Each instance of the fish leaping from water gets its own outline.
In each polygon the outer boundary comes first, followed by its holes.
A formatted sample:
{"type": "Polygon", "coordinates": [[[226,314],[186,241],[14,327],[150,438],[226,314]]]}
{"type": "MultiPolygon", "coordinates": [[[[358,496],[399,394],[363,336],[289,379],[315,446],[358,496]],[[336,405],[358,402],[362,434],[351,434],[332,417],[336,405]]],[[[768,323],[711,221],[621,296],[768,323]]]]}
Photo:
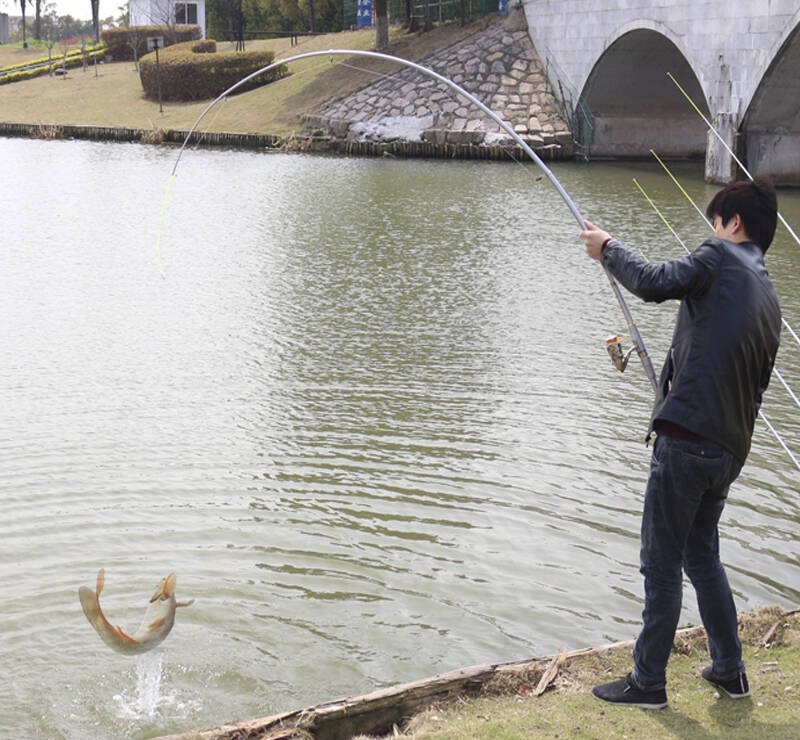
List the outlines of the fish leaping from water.
{"type": "Polygon", "coordinates": [[[174,626],[176,608],[190,606],[195,601],[181,602],[176,601],[175,594],[177,577],[175,573],[171,573],[160,581],[151,598],[141,624],[132,635],[128,635],[119,627],[111,626],[100,607],[99,598],[105,582],[104,570],[100,569],[97,576],[96,590],[83,586],[79,588],[79,597],[85,616],[105,643],[115,651],[129,655],[143,653],[155,647],[165,639],[174,626]]]}

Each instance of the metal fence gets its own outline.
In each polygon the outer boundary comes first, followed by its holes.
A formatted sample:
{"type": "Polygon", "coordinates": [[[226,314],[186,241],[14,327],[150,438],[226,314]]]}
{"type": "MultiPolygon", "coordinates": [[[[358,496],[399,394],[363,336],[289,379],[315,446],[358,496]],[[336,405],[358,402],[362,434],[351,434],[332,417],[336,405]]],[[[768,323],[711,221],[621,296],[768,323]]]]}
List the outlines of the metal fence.
{"type": "Polygon", "coordinates": [[[557,110],[563,121],[569,126],[574,142],[574,153],[576,159],[586,159],[592,144],[594,132],[594,120],[591,112],[583,100],[566,81],[567,76],[554,60],[552,55],[544,45],[539,43],[536,49],[545,63],[546,80],[557,110]]]}
{"type": "MultiPolygon", "coordinates": [[[[498,12],[505,12],[507,0],[388,0],[389,23],[404,23],[424,28],[427,19],[431,23],[457,20],[468,21],[498,12]]],[[[343,0],[343,24],[345,28],[353,28],[374,25],[374,0],[343,0]]]]}

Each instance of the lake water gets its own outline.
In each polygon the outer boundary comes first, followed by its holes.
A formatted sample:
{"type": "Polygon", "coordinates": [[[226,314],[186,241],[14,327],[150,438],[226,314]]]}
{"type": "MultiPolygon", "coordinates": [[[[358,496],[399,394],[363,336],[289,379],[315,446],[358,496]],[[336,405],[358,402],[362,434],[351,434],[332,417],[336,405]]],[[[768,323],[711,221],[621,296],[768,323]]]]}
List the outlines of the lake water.
{"type": "MultiPolygon", "coordinates": [[[[538,656],[635,636],[639,623],[638,525],[650,451],[643,445],[651,388],[636,358],[621,376],[609,364],[602,340],[626,328],[601,269],[584,254],[572,216],[535,167],[516,164],[364,160],[216,151],[186,152],[167,201],[159,262],[156,239],[163,196],[176,150],[142,146],[1,139],[3,224],[0,241],[0,408],[0,666],[0,736],[59,738],[149,737],[282,711],[470,665],[538,656]],[[104,645],[83,617],[76,593],[105,567],[104,607],[111,622],[133,631],[158,580],[175,570],[179,599],[196,598],[159,650],[138,659],[115,654],[104,645]]],[[[800,601],[798,470],[760,421],[751,455],[723,516],[723,553],[740,610],[800,601]]],[[[584,214],[658,261],[683,252],[631,182],[636,176],[688,245],[707,236],[707,228],[655,163],[632,166],[559,164],[553,168],[584,214]]],[[[800,329],[800,247],[782,231],[767,258],[787,319],[800,329]]],[[[657,369],[670,339],[675,305],[649,306],[630,302],[657,369]]],[[[796,455],[800,455],[798,407],[774,379],[763,408],[796,455]]],[[[800,391],[799,346],[786,333],[777,366],[796,393],[800,391]]],[[[698,166],[674,168],[685,187],[704,206],[716,188],[703,183],[698,166]]],[[[800,227],[800,193],[783,191],[782,212],[800,227]]],[[[699,623],[692,593],[687,589],[682,624],[699,623]]]]}

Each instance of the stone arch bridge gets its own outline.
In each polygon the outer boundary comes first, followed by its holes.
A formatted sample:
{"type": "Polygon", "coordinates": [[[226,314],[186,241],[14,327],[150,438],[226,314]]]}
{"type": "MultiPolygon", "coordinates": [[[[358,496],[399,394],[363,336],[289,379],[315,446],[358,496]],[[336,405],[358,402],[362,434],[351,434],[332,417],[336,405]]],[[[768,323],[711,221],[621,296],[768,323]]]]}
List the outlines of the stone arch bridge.
{"type": "Polygon", "coordinates": [[[800,186],[800,2],[792,0],[522,0],[530,34],[555,88],[574,109],[573,126],[592,157],[647,157],[651,149],[664,156],[705,156],[707,180],[726,183],[736,174],[733,160],[667,75],[672,74],[754,175],[768,174],[779,184],[800,186]]]}

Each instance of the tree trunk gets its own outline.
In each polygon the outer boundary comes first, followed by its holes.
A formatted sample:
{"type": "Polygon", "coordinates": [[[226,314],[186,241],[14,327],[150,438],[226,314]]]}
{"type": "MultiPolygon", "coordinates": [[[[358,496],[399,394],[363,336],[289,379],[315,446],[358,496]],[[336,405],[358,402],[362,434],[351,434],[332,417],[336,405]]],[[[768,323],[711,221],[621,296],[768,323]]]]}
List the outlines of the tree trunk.
{"type": "Polygon", "coordinates": [[[26,0],[20,0],[21,9],[22,13],[22,28],[23,48],[27,49],[28,47],[26,35],[26,0]]]}
{"type": "Polygon", "coordinates": [[[375,0],[376,30],[376,50],[380,51],[388,48],[389,42],[388,15],[388,4],[387,0],[375,0]]]}
{"type": "Polygon", "coordinates": [[[414,0],[405,0],[405,6],[407,30],[410,32],[415,32],[418,28],[417,18],[414,15],[414,0]]]}
{"type": "Polygon", "coordinates": [[[90,0],[91,4],[92,16],[92,20],[95,42],[95,44],[98,44],[100,40],[99,17],[99,0],[90,0]]]}
{"type": "Polygon", "coordinates": [[[309,0],[309,30],[312,34],[316,31],[315,6],[315,0],[309,0]]]}
{"type": "Polygon", "coordinates": [[[35,14],[34,35],[35,40],[41,40],[41,10],[42,0],[35,0],[35,14]]]}

